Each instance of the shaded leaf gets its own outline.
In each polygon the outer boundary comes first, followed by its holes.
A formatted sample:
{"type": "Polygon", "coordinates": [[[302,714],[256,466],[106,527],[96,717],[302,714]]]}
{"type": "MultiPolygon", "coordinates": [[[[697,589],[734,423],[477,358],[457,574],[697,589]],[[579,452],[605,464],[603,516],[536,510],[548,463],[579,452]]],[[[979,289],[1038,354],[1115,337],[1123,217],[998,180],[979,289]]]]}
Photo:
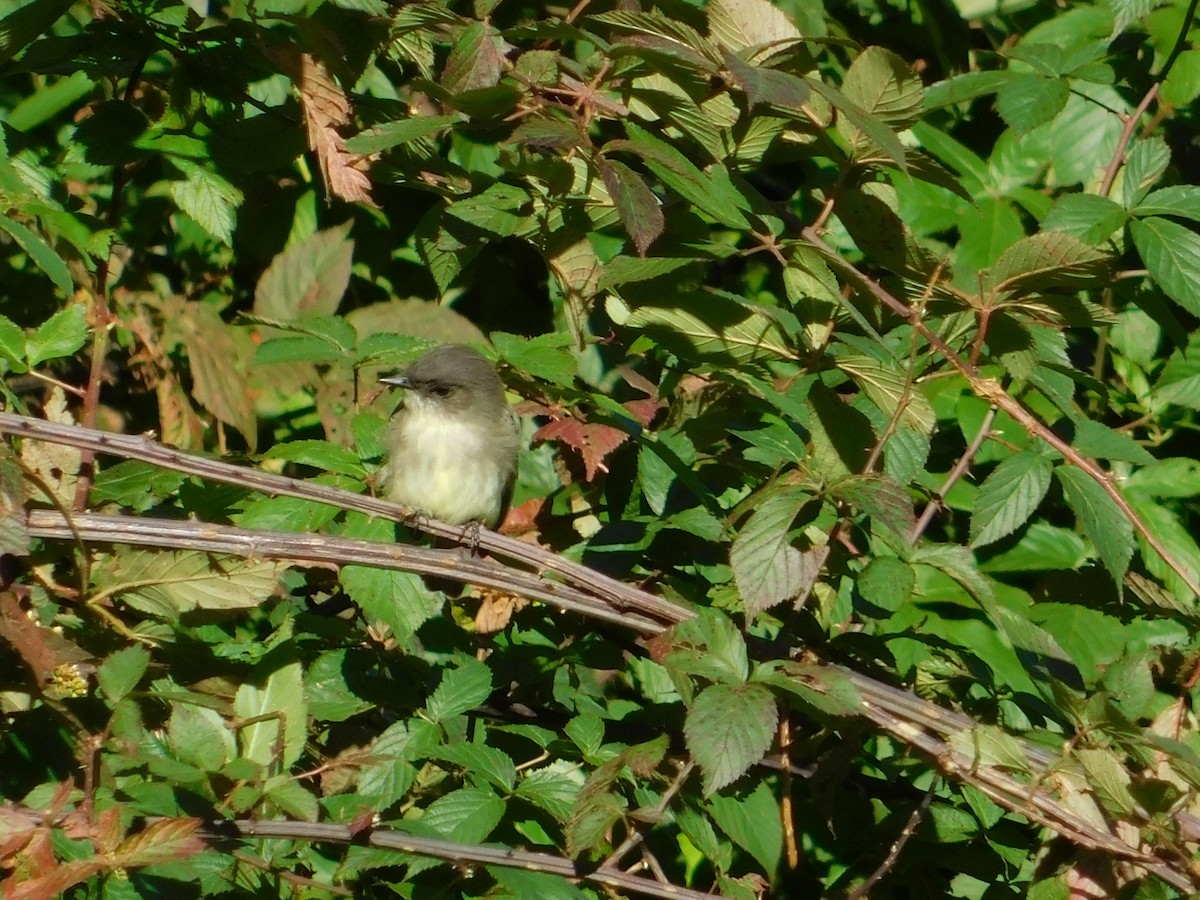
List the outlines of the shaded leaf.
{"type": "Polygon", "coordinates": [[[1050,485],[1053,467],[1049,460],[1037,453],[1022,452],[1003,460],[980,485],[970,523],[971,547],[984,546],[1012,533],[1028,521],[1044,497],[1050,485]]]}
{"type": "Polygon", "coordinates": [[[743,685],[715,684],[707,687],[697,695],[687,716],[684,731],[689,750],[701,768],[706,796],[735,781],[765,755],[773,738],[778,718],[774,697],[764,686],[752,683],[743,685]]]}
{"type": "Polygon", "coordinates": [[[792,523],[802,506],[812,498],[808,493],[794,488],[774,493],[762,502],[739,532],[730,552],[730,561],[741,597],[748,616],[752,618],[758,613],[797,595],[804,581],[803,561],[800,552],[792,546],[789,534],[792,523]]]}
{"type": "Polygon", "coordinates": [[[650,245],[663,231],[665,220],[657,199],[642,178],[622,163],[603,158],[596,163],[606,188],[616,207],[626,231],[640,254],[644,256],[650,245]]]}
{"type": "Polygon", "coordinates": [[[1101,560],[1116,582],[1120,584],[1131,560],[1134,548],[1133,527],[1110,496],[1088,475],[1075,467],[1066,465],[1055,468],[1055,474],[1063,488],[1068,503],[1077,515],[1080,526],[1095,547],[1101,560]]]}

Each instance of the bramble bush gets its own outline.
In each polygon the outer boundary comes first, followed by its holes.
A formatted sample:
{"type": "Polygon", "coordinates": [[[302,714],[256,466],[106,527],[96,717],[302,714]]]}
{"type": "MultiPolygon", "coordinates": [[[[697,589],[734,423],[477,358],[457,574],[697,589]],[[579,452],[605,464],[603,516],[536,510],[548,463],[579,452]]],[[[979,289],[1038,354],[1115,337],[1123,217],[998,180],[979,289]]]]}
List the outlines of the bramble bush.
{"type": "Polygon", "coordinates": [[[1200,549],[1194,535],[1200,484],[1200,210],[1194,117],[1200,84],[1194,1],[825,3],[779,0],[512,2],[0,0],[0,430],[13,437],[0,454],[0,712],[0,888],[6,898],[203,896],[524,897],[1177,897],[1199,890],[1200,549]],[[486,347],[520,406],[527,445],[505,534],[467,535],[376,500],[387,419],[399,399],[377,381],[443,340],[486,347]],[[439,590],[448,575],[472,585],[459,597],[439,590]]]}

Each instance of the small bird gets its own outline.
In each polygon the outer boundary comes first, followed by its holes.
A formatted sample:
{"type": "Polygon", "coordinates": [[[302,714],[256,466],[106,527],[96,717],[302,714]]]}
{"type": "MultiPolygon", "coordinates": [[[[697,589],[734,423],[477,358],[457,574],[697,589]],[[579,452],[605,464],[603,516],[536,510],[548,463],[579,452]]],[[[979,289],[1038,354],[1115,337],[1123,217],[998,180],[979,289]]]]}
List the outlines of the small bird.
{"type": "Polygon", "coordinates": [[[495,528],[507,512],[516,475],[519,444],[519,418],[506,400],[504,386],[491,362],[474,349],[461,343],[438,346],[415,360],[403,373],[380,381],[407,389],[403,405],[394,415],[389,428],[385,486],[387,498],[449,524],[478,523],[495,528]]]}

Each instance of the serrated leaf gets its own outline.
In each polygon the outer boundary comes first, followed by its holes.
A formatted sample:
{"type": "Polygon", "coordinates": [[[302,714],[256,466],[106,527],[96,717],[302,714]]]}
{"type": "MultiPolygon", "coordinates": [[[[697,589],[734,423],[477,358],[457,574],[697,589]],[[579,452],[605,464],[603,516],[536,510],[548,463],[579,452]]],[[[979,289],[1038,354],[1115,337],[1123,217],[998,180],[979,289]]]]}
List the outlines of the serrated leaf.
{"type": "Polygon", "coordinates": [[[432,720],[439,723],[479,706],[490,696],[492,689],[492,675],[488,667],[481,662],[467,661],[455,669],[447,670],[437,688],[427,701],[426,710],[432,720]]]}
{"type": "Polygon", "coordinates": [[[798,114],[811,95],[811,87],[800,77],[786,71],[757,66],[742,59],[739,55],[726,51],[723,57],[735,84],[744,92],[751,108],[764,104],[798,114]]]}
{"type": "Polygon", "coordinates": [[[226,244],[231,244],[236,218],[236,210],[243,202],[244,196],[240,190],[218,174],[181,157],[172,157],[172,162],[184,172],[187,180],[170,182],[170,193],[179,208],[216,239],[226,244]]]}
{"type": "Polygon", "coordinates": [[[888,612],[896,612],[911,595],[915,584],[915,572],[909,564],[894,557],[878,557],[870,562],[859,575],[856,581],[856,587],[864,599],[875,606],[888,612]]]}
{"type": "Polygon", "coordinates": [[[462,788],[440,797],[426,807],[420,819],[420,825],[449,840],[475,844],[483,842],[502,820],[506,806],[505,801],[490,791],[477,788],[462,788]]]}
{"type": "Polygon", "coordinates": [[[499,181],[480,193],[455,201],[446,208],[447,215],[499,237],[507,237],[532,232],[537,226],[531,211],[532,198],[526,190],[499,181]]]}
{"type": "Polygon", "coordinates": [[[1063,465],[1055,469],[1055,474],[1063,488],[1068,503],[1075,512],[1082,530],[1096,548],[1101,560],[1119,586],[1126,571],[1134,551],[1134,537],[1132,525],[1113,500],[1096,481],[1077,468],[1063,465]]]}
{"type": "Polygon", "coordinates": [[[1176,185],[1153,191],[1144,198],[1132,211],[1135,216],[1172,216],[1184,218],[1194,221],[1200,221],[1200,186],[1192,185],[1176,185]]]}
{"type": "Polygon", "coordinates": [[[168,331],[181,337],[187,350],[195,400],[220,421],[238,430],[253,453],[257,447],[257,417],[245,374],[252,345],[248,333],[224,322],[214,308],[206,304],[189,303],[182,306],[168,327],[168,331]]]}
{"type": "Polygon", "coordinates": [[[707,7],[709,31],[710,37],[724,47],[734,51],[756,48],[801,38],[801,33],[781,9],[767,0],[713,0],[707,7]]]}
{"type": "Polygon", "coordinates": [[[684,728],[688,748],[701,768],[706,796],[735,781],[764,756],[770,746],[779,719],[774,697],[766,687],[754,683],[742,685],[716,684],[707,687],[697,695],[688,713],[684,728]]]}
{"type": "Polygon", "coordinates": [[[51,280],[63,295],[70,295],[73,290],[73,282],[68,267],[59,254],[39,235],[24,225],[4,215],[0,215],[0,231],[7,232],[30,258],[51,280]]]}
{"type": "Polygon", "coordinates": [[[10,361],[14,370],[23,372],[26,360],[25,331],[5,316],[0,316],[0,355],[10,361]]]}
{"type": "Polygon", "coordinates": [[[1108,272],[1109,256],[1066,233],[1044,231],[1018,241],[1005,250],[990,272],[992,290],[998,294],[1009,292],[1020,294],[1049,289],[1077,290],[1093,284],[1108,272]]]}
{"type": "Polygon", "coordinates": [[[730,561],[747,616],[752,618],[760,612],[797,595],[805,581],[804,561],[801,553],[792,545],[789,533],[792,523],[802,506],[812,498],[808,493],[793,488],[770,495],[756,510],[739,532],[730,552],[730,561]]]}
{"type": "Polygon", "coordinates": [[[244,727],[238,732],[241,745],[241,755],[263,766],[268,766],[277,759],[285,771],[298,760],[303,750],[307,731],[307,714],[304,695],[302,667],[299,662],[286,659],[290,648],[286,645],[268,654],[255,668],[251,678],[240,685],[234,699],[234,714],[243,721],[265,717],[244,727]]]}
{"type": "Polygon", "coordinates": [[[972,547],[984,546],[1014,532],[1028,520],[1044,497],[1050,485],[1053,467],[1049,460],[1036,453],[1022,452],[1003,460],[988,476],[980,486],[971,517],[970,530],[972,547]]]}
{"type": "Polygon", "coordinates": [[[366,477],[366,471],[356,453],[346,448],[322,440],[298,440],[274,445],[266,454],[267,458],[285,460],[361,479],[366,477]]]}
{"type": "Polygon", "coordinates": [[[254,314],[287,322],[308,316],[330,316],[335,313],[349,283],[354,244],[349,238],[350,222],[340,226],[320,231],[310,237],[291,243],[274,258],[259,280],[255,290],[254,314]]]}
{"type": "Polygon", "coordinates": [[[165,551],[125,549],[106,558],[92,570],[96,587],[106,595],[113,596],[146,613],[171,620],[177,619],[180,614],[195,609],[225,610],[250,608],[264,602],[275,590],[280,574],[289,564],[278,561],[257,560],[191,551],[165,551]]]}
{"type": "Polygon", "coordinates": [[[35,1],[12,9],[0,21],[0,64],[5,64],[54,24],[73,4],[72,0],[33,0],[35,1]]]}
{"type": "Polygon", "coordinates": [[[1071,444],[1085,456],[1095,458],[1130,462],[1140,465],[1149,465],[1155,462],[1154,456],[1128,434],[1114,430],[1098,422],[1086,419],[1081,419],[1075,423],[1075,437],[1071,444]]]}
{"type": "Polygon", "coordinates": [[[87,339],[87,325],[84,307],[80,304],[74,304],[56,313],[43,323],[27,340],[27,348],[29,364],[34,367],[49,360],[73,355],[83,347],[87,339]]]}
{"type": "Polygon", "coordinates": [[[441,749],[435,754],[435,758],[461,766],[469,778],[486,780],[506,794],[512,791],[516,781],[516,771],[514,762],[507,754],[493,747],[477,743],[462,743],[447,746],[441,749]]]}
{"type": "Polygon", "coordinates": [[[415,116],[378,125],[346,140],[346,149],[352,153],[366,155],[382,152],[395,146],[437,133],[460,122],[465,121],[466,117],[461,115],[434,115],[430,116],[415,116]]]}
{"type": "Polygon", "coordinates": [[[526,771],[514,794],[552,814],[560,822],[567,822],[585,780],[578,766],[566,760],[557,760],[543,767],[526,771]]]}
{"type": "Polygon", "coordinates": [[[1152,278],[1167,296],[1193,314],[1200,315],[1200,236],[1184,226],[1163,217],[1148,217],[1130,223],[1130,234],[1152,278]]]}
{"type": "Polygon", "coordinates": [[[766,358],[790,358],[792,354],[787,338],[777,319],[767,309],[749,301],[738,301],[725,296],[705,292],[696,295],[666,296],[660,305],[643,305],[631,308],[610,294],[607,309],[618,324],[643,330],[657,341],[683,357],[743,363],[766,358]]]}
{"type": "Polygon", "coordinates": [[[502,39],[495,27],[487,23],[471,22],[462,31],[450,52],[441,80],[442,86],[452,93],[460,93],[494,87],[498,82],[503,69],[504,59],[500,48],[502,39]]]}
{"type": "Polygon", "coordinates": [[[608,193],[615,205],[626,231],[640,255],[644,256],[649,247],[662,232],[665,224],[663,213],[656,197],[639,175],[622,163],[602,157],[596,164],[608,193]]]}
{"type": "Polygon", "coordinates": [[[728,617],[719,611],[702,608],[695,617],[679,624],[665,633],[662,639],[667,648],[662,664],[713,680],[737,683],[743,682],[749,674],[749,661],[744,638],[728,617]]]}
{"type": "Polygon", "coordinates": [[[759,782],[751,793],[744,797],[726,796],[713,796],[708,801],[708,806],[714,821],[732,840],[752,855],[767,873],[777,872],[783,849],[783,830],[776,797],[769,784],[765,780],[759,782]]]}
{"type": "Polygon", "coordinates": [[[855,353],[841,353],[835,358],[837,367],[848,373],[884,414],[890,417],[900,408],[898,422],[924,435],[930,435],[937,419],[925,395],[911,382],[907,373],[895,365],[885,364],[864,355],[855,353]]]}
{"type": "Polygon", "coordinates": [[[577,368],[576,358],[565,348],[572,342],[570,335],[556,332],[531,338],[497,331],[490,335],[497,351],[503,359],[519,371],[568,388],[573,384],[577,368]]]}
{"type": "Polygon", "coordinates": [[[920,78],[914,73],[910,64],[892,52],[879,46],[870,46],[856,57],[848,70],[841,89],[845,96],[868,114],[895,128],[906,128],[920,118],[923,104],[923,86],[920,78]]]}
{"type": "Polygon", "coordinates": [[[96,675],[98,684],[103,691],[109,703],[114,706],[134,689],[146,671],[150,661],[150,654],[144,647],[136,644],[114,652],[97,668],[96,675]]]}
{"type": "Polygon", "coordinates": [[[828,492],[831,497],[849,504],[901,535],[907,534],[916,522],[911,498],[903,487],[884,474],[851,475],[829,486],[828,492]]]}
{"type": "Polygon", "coordinates": [[[1048,78],[1031,74],[1016,77],[998,87],[996,102],[997,110],[1006,124],[1019,134],[1023,134],[1051,120],[1064,109],[1070,94],[1070,85],[1066,78],[1048,78]]]}
{"type": "Polygon", "coordinates": [[[1111,814],[1121,817],[1133,816],[1137,805],[1130,791],[1131,776],[1113,751],[1099,748],[1078,748],[1073,755],[1083,767],[1089,784],[1103,807],[1111,814]]]}

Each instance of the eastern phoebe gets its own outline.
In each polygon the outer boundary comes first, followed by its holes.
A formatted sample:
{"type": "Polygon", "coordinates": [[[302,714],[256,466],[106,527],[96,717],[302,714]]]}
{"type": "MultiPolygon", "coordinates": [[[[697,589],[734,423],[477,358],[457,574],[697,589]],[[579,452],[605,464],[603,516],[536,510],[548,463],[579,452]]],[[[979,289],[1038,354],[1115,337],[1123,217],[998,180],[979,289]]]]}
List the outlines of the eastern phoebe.
{"type": "Polygon", "coordinates": [[[507,511],[516,474],[519,439],[519,419],[506,400],[504,386],[492,364],[476,350],[458,343],[435,347],[412,363],[404,373],[380,381],[407,389],[402,407],[394,414],[389,428],[386,479],[386,497],[449,524],[481,523],[494,529],[507,511]]]}

